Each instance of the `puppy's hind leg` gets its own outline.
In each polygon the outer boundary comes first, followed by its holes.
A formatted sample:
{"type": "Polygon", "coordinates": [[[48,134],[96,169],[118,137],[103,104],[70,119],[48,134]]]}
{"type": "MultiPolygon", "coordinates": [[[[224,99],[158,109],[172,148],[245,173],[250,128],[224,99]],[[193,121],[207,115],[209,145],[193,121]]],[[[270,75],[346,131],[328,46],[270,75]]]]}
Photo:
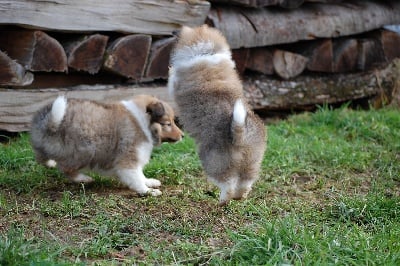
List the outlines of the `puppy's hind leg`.
{"type": "Polygon", "coordinates": [[[237,181],[237,177],[231,177],[223,181],[219,181],[214,178],[208,178],[215,183],[218,187],[220,190],[219,206],[224,206],[228,204],[230,200],[234,198],[235,189],[237,181]]]}
{"type": "Polygon", "coordinates": [[[132,190],[142,195],[146,195],[157,196],[161,195],[163,193],[158,189],[154,189],[154,187],[158,187],[162,184],[158,180],[154,179],[147,179],[144,175],[141,168],[139,166],[138,168],[128,169],[122,169],[117,171],[117,174],[121,182],[128,186],[132,190]]]}
{"type": "Polygon", "coordinates": [[[72,182],[77,183],[90,183],[94,181],[91,177],[79,172],[80,171],[64,171],[64,173],[72,182]]]}

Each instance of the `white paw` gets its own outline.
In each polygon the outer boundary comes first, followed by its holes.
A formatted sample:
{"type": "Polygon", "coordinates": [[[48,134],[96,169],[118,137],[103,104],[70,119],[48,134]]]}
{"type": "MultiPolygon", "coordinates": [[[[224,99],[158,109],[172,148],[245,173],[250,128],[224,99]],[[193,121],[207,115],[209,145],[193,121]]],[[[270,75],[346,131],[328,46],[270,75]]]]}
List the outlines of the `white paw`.
{"type": "Polygon", "coordinates": [[[78,183],[89,183],[95,181],[92,178],[84,174],[80,173],[75,177],[71,179],[73,180],[71,181],[78,183]]]}
{"type": "Polygon", "coordinates": [[[162,192],[158,189],[149,189],[146,194],[152,196],[158,196],[162,195],[162,192]]]}
{"type": "Polygon", "coordinates": [[[151,188],[157,188],[161,186],[161,182],[160,181],[156,179],[149,178],[145,180],[146,187],[147,186],[151,188]]]}

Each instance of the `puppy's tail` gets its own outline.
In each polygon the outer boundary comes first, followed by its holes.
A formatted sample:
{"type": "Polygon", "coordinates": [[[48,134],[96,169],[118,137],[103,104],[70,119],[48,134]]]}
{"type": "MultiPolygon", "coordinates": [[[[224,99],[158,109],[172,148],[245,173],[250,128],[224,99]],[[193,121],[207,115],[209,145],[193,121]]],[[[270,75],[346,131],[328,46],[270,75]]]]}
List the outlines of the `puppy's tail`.
{"type": "Polygon", "coordinates": [[[245,121],[247,116],[247,112],[242,100],[243,99],[237,99],[234,105],[231,129],[232,132],[233,144],[238,144],[239,146],[241,142],[242,143],[243,139],[243,135],[245,128],[245,121]]]}
{"type": "Polygon", "coordinates": [[[67,101],[65,97],[64,96],[60,96],[53,102],[52,107],[50,113],[50,117],[48,126],[50,130],[55,131],[57,130],[61,123],[64,118],[66,112],[67,106],[67,101]]]}

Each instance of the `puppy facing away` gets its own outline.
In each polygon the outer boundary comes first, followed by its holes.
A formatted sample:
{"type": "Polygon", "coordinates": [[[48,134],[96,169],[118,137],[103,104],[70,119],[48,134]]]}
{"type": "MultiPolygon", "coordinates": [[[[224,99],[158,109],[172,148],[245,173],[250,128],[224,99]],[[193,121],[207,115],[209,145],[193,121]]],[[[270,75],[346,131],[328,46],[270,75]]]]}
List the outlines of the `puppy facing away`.
{"type": "Polygon", "coordinates": [[[161,184],[159,180],[146,178],[143,173],[143,168],[149,161],[153,146],[165,142],[175,142],[182,139],[182,131],[174,124],[174,113],[172,108],[166,103],[154,97],[147,95],[138,95],[129,100],[105,104],[93,101],[76,99],[67,99],[63,96],[59,96],[53,103],[39,110],[33,119],[31,130],[31,142],[37,162],[52,167],[56,166],[71,180],[75,182],[91,182],[92,178],[82,173],[82,170],[91,169],[110,176],[117,176],[121,182],[137,193],[157,196],[162,194],[159,188],[161,184]]]}
{"type": "Polygon", "coordinates": [[[239,199],[246,198],[251,189],[253,183],[257,180],[266,145],[266,135],[264,123],[255,115],[246,102],[243,92],[242,84],[236,71],[229,46],[224,36],[216,29],[204,25],[200,27],[194,28],[183,26],[179,34],[177,42],[171,55],[168,87],[175,100],[179,110],[179,119],[185,129],[196,141],[200,158],[205,172],[209,179],[221,189],[219,205],[225,205],[232,199],[239,199]]]}

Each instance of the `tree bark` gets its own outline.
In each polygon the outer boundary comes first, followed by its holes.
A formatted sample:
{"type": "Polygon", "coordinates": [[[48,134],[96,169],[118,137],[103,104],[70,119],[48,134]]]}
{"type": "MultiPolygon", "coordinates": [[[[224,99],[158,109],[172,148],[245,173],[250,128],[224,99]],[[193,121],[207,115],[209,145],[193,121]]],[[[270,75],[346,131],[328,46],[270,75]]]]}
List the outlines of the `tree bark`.
{"type": "Polygon", "coordinates": [[[244,81],[245,94],[253,108],[259,110],[306,110],[308,107],[317,105],[338,103],[375,96],[380,94],[391,95],[394,88],[394,85],[399,78],[392,64],[383,69],[370,72],[347,74],[336,74],[321,76],[301,76],[289,81],[278,80],[259,75],[248,77],[244,81]]]}

